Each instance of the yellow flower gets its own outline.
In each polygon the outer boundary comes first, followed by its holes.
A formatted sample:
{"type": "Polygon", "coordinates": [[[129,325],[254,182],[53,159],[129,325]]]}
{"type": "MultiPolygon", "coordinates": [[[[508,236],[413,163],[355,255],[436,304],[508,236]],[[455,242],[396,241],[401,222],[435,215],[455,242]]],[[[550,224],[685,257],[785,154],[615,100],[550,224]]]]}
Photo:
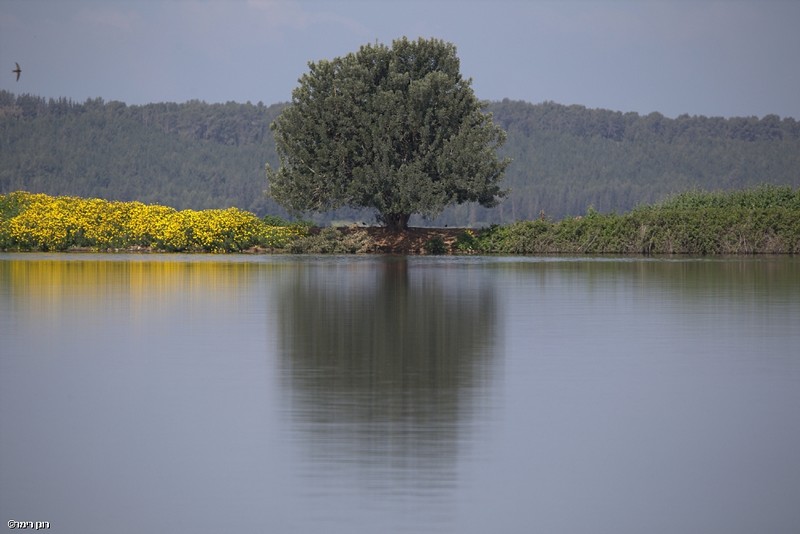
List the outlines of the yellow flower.
{"type": "Polygon", "coordinates": [[[71,247],[90,247],[101,250],[143,246],[168,251],[230,252],[245,250],[257,245],[274,249],[281,249],[306,232],[306,228],[269,226],[253,214],[237,208],[177,211],[169,207],[157,205],[146,205],[139,202],[114,202],[101,199],[86,199],[65,196],[59,197],[21,192],[0,195],[0,206],[16,206],[18,212],[7,220],[0,212],[0,246],[14,246],[27,250],[65,250],[71,247]]]}

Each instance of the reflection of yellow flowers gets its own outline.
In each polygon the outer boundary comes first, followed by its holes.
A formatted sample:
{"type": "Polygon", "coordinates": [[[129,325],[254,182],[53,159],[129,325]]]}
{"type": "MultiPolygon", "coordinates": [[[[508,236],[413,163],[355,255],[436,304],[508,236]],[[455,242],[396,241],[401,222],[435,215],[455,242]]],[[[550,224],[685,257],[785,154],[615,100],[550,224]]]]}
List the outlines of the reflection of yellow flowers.
{"type": "Polygon", "coordinates": [[[296,238],[306,233],[305,228],[269,226],[252,213],[235,208],[196,211],[192,210],[177,211],[172,208],[156,205],[146,205],[139,202],[113,202],[100,199],[84,199],[76,197],[51,197],[47,195],[17,192],[0,196],[0,247],[34,250],[65,250],[72,247],[87,247],[100,250],[139,247],[151,247],[156,250],[177,251],[226,252],[240,251],[257,246],[273,249],[283,248],[296,238]]]}

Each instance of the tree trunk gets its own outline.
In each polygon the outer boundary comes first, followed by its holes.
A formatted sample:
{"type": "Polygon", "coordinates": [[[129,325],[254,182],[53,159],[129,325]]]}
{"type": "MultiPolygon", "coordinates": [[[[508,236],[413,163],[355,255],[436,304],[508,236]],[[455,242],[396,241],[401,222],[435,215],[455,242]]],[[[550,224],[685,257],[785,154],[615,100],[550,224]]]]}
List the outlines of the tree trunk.
{"type": "Polygon", "coordinates": [[[408,222],[410,218],[410,214],[383,214],[381,217],[388,230],[395,231],[402,231],[408,229],[408,222]]]}

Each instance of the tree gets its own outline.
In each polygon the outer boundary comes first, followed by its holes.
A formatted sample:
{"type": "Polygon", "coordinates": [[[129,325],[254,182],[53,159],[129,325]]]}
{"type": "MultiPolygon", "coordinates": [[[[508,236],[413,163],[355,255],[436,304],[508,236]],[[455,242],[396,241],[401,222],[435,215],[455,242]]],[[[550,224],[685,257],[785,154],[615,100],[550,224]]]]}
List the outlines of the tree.
{"type": "Polygon", "coordinates": [[[433,217],[451,203],[475,202],[493,207],[504,194],[498,184],[509,161],[497,159],[496,149],[505,141],[505,132],[494,123],[472,91],[471,80],[461,78],[455,45],[436,39],[411,41],[404,38],[393,41],[391,48],[380,44],[362,46],[358,52],[330,60],[309,63],[309,71],[300,78],[299,85],[292,93],[292,102],[271,125],[281,166],[276,170],[267,167],[268,193],[291,212],[324,211],[344,206],[376,209],[378,219],[392,229],[406,229],[409,218],[414,212],[433,217]]]}

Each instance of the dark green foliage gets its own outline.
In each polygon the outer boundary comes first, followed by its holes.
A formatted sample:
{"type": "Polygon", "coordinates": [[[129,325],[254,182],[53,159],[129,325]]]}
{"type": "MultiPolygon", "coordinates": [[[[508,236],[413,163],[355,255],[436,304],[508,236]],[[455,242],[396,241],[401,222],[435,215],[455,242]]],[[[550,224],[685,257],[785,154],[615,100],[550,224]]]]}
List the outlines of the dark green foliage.
{"type": "Polygon", "coordinates": [[[272,226],[278,226],[280,227],[289,226],[293,223],[283,218],[275,215],[265,215],[261,220],[266,224],[272,226]]]}
{"type": "Polygon", "coordinates": [[[735,209],[766,210],[776,208],[783,208],[793,210],[800,210],[800,192],[788,187],[782,187],[770,185],[764,185],[756,188],[726,192],[705,192],[698,190],[689,191],[670,197],[654,206],[655,209],[685,210],[698,210],[712,208],[733,210],[735,209]]]}
{"type": "Polygon", "coordinates": [[[424,245],[424,249],[427,254],[432,255],[441,255],[447,253],[448,249],[444,240],[441,236],[434,236],[427,240],[424,245]]]}
{"type": "Polygon", "coordinates": [[[246,104],[209,104],[193,101],[182,104],[156,104],[133,106],[96,99],[80,104],[64,99],[47,101],[37,97],[0,92],[0,194],[19,190],[115,200],[132,200],[195,209],[237,207],[262,215],[268,212],[286,213],[264,195],[263,167],[265,162],[277,159],[268,126],[282,107],[246,104]]]}
{"type": "Polygon", "coordinates": [[[506,171],[506,183],[511,192],[506,200],[494,210],[494,221],[503,222],[537,218],[542,210],[555,219],[580,215],[588,204],[601,212],[625,212],[641,204],[657,202],[673,194],[694,189],[719,190],[740,190],[767,183],[800,187],[800,123],[790,118],[781,119],[773,115],[762,118],[681,117],[670,119],[656,113],[644,116],[547,102],[536,105],[505,100],[488,106],[496,122],[507,131],[508,140],[501,152],[514,160],[506,171]]]}
{"type": "Polygon", "coordinates": [[[550,222],[542,220],[519,222],[504,226],[493,226],[478,235],[476,250],[485,253],[514,254],[566,253],[621,254],[719,254],[800,253],[800,188],[764,186],[756,189],[726,193],[705,193],[696,191],[675,196],[660,204],[638,208],[624,215],[600,214],[590,209],[585,216],[550,222]]]}
{"type": "Polygon", "coordinates": [[[455,252],[471,254],[478,252],[480,247],[478,240],[477,240],[475,232],[471,230],[464,230],[457,238],[453,246],[455,252]]]}
{"type": "Polygon", "coordinates": [[[343,206],[375,210],[380,221],[393,228],[406,228],[411,214],[437,215],[448,205],[475,202],[488,207],[494,206],[502,195],[498,183],[508,162],[497,159],[496,150],[504,141],[504,134],[481,109],[468,80],[462,79],[454,45],[436,39],[411,41],[405,38],[393,41],[391,48],[379,44],[362,46],[357,53],[309,64],[309,72],[301,77],[300,84],[293,92],[292,102],[272,125],[282,166],[276,170],[268,169],[269,192],[280,204],[295,212],[323,212],[343,206]]]}
{"type": "MultiPolygon", "coordinates": [[[[487,209],[474,202],[447,207],[437,219],[427,221],[415,216],[411,223],[476,227],[538,219],[542,210],[552,220],[581,215],[589,204],[602,213],[626,213],[640,205],[656,203],[674,194],[698,189],[733,191],[751,188],[764,183],[800,187],[800,121],[775,116],[734,118],[684,116],[672,120],[657,113],[643,115],[554,104],[505,101],[488,105],[494,121],[508,133],[499,154],[513,158],[505,173],[504,184],[510,192],[499,206],[487,209]]],[[[284,105],[165,103],[134,106],[94,99],[79,103],[0,91],[0,194],[19,190],[115,200],[134,200],[191,209],[238,207],[262,216],[268,213],[285,217],[289,214],[265,195],[264,163],[279,164],[269,124],[278,116],[284,105]]],[[[332,212],[313,216],[314,223],[322,225],[332,220],[367,220],[371,214],[344,206],[332,212]]]]}

